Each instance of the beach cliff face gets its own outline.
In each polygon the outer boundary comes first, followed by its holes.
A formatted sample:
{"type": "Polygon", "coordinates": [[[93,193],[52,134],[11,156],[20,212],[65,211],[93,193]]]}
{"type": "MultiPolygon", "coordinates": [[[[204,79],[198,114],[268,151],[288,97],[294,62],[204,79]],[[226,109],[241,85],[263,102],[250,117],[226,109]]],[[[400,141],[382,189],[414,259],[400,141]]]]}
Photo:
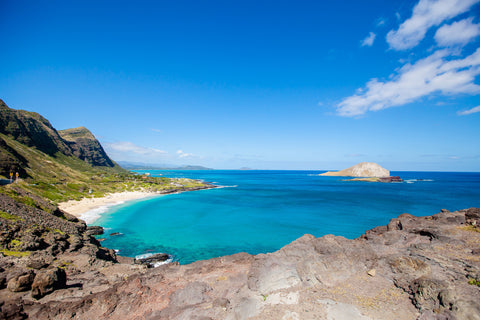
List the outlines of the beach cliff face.
{"type": "MultiPolygon", "coordinates": [[[[29,317],[33,319],[189,319],[480,319],[480,229],[480,209],[473,208],[454,212],[445,210],[432,216],[420,217],[403,214],[388,224],[368,231],[358,239],[351,240],[331,234],[320,238],[305,235],[276,252],[254,256],[244,253],[197,262],[187,265],[169,264],[151,270],[134,264],[132,260],[116,258],[110,261],[93,257],[89,264],[85,256],[77,262],[63,264],[66,275],[66,285],[38,299],[32,298],[32,293],[12,292],[9,278],[7,287],[1,290],[1,298],[9,297],[16,300],[4,300],[0,306],[4,317],[29,317]]],[[[46,270],[38,269],[29,276],[27,270],[23,278],[35,277],[46,270]]],[[[69,261],[74,261],[75,250],[71,250],[69,261]]],[[[79,255],[88,255],[87,249],[77,251],[79,255]]],[[[24,265],[23,257],[15,265],[24,265]]]]}
{"type": "Polygon", "coordinates": [[[371,162],[363,162],[343,170],[337,171],[331,171],[320,174],[320,176],[334,176],[355,177],[366,177],[385,178],[390,176],[390,172],[386,169],[375,163],[371,162]]]}

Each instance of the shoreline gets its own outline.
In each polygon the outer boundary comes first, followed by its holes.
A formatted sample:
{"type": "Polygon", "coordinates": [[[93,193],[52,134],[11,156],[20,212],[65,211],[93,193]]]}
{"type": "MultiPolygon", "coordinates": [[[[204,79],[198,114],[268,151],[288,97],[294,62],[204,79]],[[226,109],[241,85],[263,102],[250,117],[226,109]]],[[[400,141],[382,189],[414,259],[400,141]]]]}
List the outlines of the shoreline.
{"type": "Polygon", "coordinates": [[[183,192],[188,191],[193,191],[217,188],[219,186],[208,185],[204,187],[180,189],[169,190],[165,192],[130,191],[127,191],[115,193],[110,193],[103,197],[95,198],[94,197],[90,198],[86,197],[80,200],[71,200],[64,202],[58,203],[57,207],[61,210],[78,218],[85,221],[88,225],[94,222],[101,216],[101,214],[106,212],[110,207],[118,205],[128,201],[137,200],[157,196],[183,192]]]}
{"type": "Polygon", "coordinates": [[[125,191],[127,192],[112,193],[105,195],[107,196],[96,198],[88,198],[86,197],[80,200],[70,200],[66,202],[62,202],[57,205],[59,209],[76,217],[83,220],[88,224],[92,223],[99,218],[101,214],[107,211],[110,207],[121,204],[125,202],[141,199],[157,195],[161,195],[161,193],[138,191],[125,191]]]}

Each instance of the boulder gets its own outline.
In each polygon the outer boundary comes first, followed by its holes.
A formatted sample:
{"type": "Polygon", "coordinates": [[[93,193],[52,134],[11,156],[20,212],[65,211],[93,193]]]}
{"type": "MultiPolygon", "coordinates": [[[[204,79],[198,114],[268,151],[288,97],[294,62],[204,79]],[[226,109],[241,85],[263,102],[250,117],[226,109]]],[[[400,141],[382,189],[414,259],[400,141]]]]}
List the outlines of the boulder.
{"type": "Polygon", "coordinates": [[[104,231],[103,227],[99,226],[88,226],[86,232],[87,235],[101,235],[105,232],[104,231]]]}
{"type": "Polygon", "coordinates": [[[155,267],[155,264],[167,261],[170,257],[168,254],[164,253],[157,253],[159,254],[154,254],[150,256],[144,258],[136,259],[135,262],[136,264],[140,264],[148,266],[149,268],[154,267],[155,267]]]}
{"type": "Polygon", "coordinates": [[[30,290],[35,277],[35,273],[31,270],[30,270],[23,272],[16,276],[15,276],[8,281],[8,285],[7,286],[8,290],[12,291],[13,292],[20,292],[30,290]]]}
{"type": "Polygon", "coordinates": [[[480,208],[468,208],[465,213],[466,223],[475,226],[480,226],[480,208]]]}
{"type": "Polygon", "coordinates": [[[32,285],[31,293],[33,298],[39,299],[52,292],[55,290],[64,288],[66,285],[66,274],[64,269],[57,267],[40,272],[36,275],[32,285]]]}

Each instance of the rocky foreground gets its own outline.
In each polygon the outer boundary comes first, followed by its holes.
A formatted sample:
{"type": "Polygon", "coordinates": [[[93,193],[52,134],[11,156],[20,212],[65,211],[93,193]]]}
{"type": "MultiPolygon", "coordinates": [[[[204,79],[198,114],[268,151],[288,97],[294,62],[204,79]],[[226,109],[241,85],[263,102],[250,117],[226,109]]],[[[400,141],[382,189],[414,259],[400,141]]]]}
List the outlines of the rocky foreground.
{"type": "Polygon", "coordinates": [[[480,229],[480,209],[473,208],[454,212],[443,211],[432,216],[420,217],[403,214],[388,224],[368,231],[358,239],[350,240],[330,234],[319,239],[307,234],[274,253],[253,256],[245,253],[197,262],[187,265],[170,264],[152,269],[136,263],[133,259],[118,257],[110,250],[102,248],[91,235],[95,230],[86,228],[85,224],[68,216],[51,219],[33,208],[36,218],[25,212],[29,209],[4,197],[0,201],[0,211],[9,211],[11,216],[2,215],[2,242],[17,236],[16,246],[39,246],[26,248],[31,253],[22,257],[0,256],[0,318],[9,319],[285,319],[480,319],[480,229]],[[22,223],[35,222],[27,219],[39,219],[48,225],[35,231],[22,229],[22,223]],[[23,219],[12,223],[11,215],[23,219]]]}

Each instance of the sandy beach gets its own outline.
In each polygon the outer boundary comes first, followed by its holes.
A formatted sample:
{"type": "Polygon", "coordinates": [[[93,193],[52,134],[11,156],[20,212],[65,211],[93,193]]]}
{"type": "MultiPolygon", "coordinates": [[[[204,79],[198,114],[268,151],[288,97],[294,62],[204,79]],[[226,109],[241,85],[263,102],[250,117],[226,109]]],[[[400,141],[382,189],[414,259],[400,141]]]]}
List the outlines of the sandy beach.
{"type": "Polygon", "coordinates": [[[87,223],[91,223],[99,217],[101,213],[106,211],[108,207],[128,201],[144,198],[159,194],[157,193],[138,191],[134,191],[132,192],[125,192],[109,194],[104,197],[98,198],[85,198],[79,201],[75,200],[59,203],[58,207],[62,210],[79,218],[86,221],[87,223]]]}

